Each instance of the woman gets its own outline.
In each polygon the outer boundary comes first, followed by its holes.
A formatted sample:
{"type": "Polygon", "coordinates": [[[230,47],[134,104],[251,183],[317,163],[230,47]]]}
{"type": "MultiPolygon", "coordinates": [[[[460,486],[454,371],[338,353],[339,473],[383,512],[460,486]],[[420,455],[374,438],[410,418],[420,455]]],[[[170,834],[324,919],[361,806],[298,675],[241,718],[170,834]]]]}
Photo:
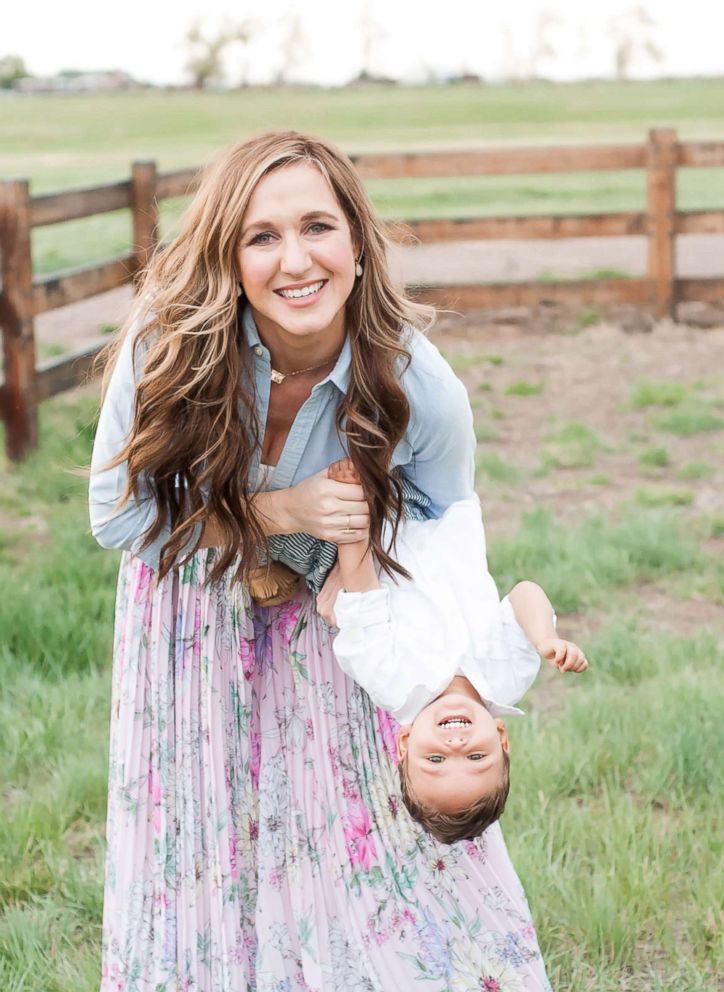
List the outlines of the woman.
{"type": "Polygon", "coordinates": [[[394,726],[334,664],[327,626],[315,614],[313,593],[300,582],[281,605],[261,605],[249,595],[269,554],[312,574],[324,558],[286,535],[310,534],[314,546],[367,539],[384,570],[401,571],[381,540],[382,524],[403,511],[406,479],[427,495],[433,515],[472,491],[474,438],[466,393],[437,352],[418,331],[426,312],[406,301],[389,282],[382,230],[350,161],[326,142],[285,131],[254,138],[231,149],[204,180],[176,240],[151,264],[142,288],[139,315],[126,329],[107,379],[93,458],[90,498],[92,530],[103,547],[124,547],[117,596],[104,929],[103,990],[397,990],[423,979],[431,989],[544,989],[546,981],[527,907],[497,826],[478,841],[442,848],[401,813],[393,759],[394,726]],[[362,487],[327,480],[326,467],[348,453],[360,474],[362,487]]]}

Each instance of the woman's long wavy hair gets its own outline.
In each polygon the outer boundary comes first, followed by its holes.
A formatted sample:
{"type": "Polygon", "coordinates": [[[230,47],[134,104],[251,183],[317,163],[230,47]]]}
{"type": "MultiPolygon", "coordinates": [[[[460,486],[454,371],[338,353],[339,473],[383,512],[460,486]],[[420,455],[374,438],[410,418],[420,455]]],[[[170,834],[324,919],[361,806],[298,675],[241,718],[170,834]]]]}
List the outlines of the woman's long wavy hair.
{"type": "Polygon", "coordinates": [[[352,353],[349,387],[337,415],[337,430],[345,436],[349,453],[359,473],[370,508],[370,545],[385,572],[406,574],[390,555],[402,506],[401,486],[391,471],[391,458],[408,425],[411,410],[399,377],[410,357],[402,338],[405,325],[427,329],[433,310],[411,302],[394,286],[387,268],[387,237],[351,160],[326,141],[289,130],[256,136],[229,149],[202,178],[198,192],[184,216],[178,236],[152,258],[139,288],[138,303],[115,342],[105,352],[104,395],[124,336],[134,334],[134,358],[138,367],[143,352],[142,374],[137,384],[133,425],[126,444],[107,467],[127,462],[128,482],[120,505],[149,491],[157,503],[157,518],[145,537],[144,548],[158,537],[167,521],[172,531],[162,550],[158,578],[163,579],[193,537],[195,526],[214,515],[224,540],[208,580],[215,581],[240,556],[234,579],[245,582],[258,557],[244,549],[265,547],[265,532],[254,502],[254,482],[249,473],[264,430],[257,417],[252,358],[242,344],[239,310],[239,280],[236,256],[244,215],[257,183],[270,172],[297,163],[310,163],[325,176],[349,222],[354,243],[363,251],[363,270],[346,303],[346,329],[352,353]],[[383,521],[392,521],[392,542],[382,547],[383,521]]]}

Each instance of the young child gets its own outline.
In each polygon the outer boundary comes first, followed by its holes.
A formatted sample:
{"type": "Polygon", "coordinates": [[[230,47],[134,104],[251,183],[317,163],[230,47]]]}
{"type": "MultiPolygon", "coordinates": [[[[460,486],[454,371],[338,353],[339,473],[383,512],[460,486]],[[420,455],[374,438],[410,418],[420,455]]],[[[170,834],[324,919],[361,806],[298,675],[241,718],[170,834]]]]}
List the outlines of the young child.
{"type": "MultiPolygon", "coordinates": [[[[397,742],[402,796],[411,815],[439,840],[448,843],[477,836],[502,815],[509,788],[509,743],[503,716],[522,713],[515,706],[536,678],[542,656],[563,672],[582,672],[588,667],[584,653],[573,643],[557,637],[553,609],[543,590],[533,582],[520,582],[502,602],[487,568],[485,538],[478,497],[454,503],[439,520],[401,523],[395,549],[395,558],[411,575],[412,581],[379,576],[365,542],[338,546],[342,588],[334,600],[333,609],[338,632],[333,645],[340,667],[368,692],[374,703],[390,711],[401,724],[397,742]]],[[[359,478],[349,458],[330,466],[329,475],[337,481],[358,483],[359,478]]],[[[317,603],[323,613],[330,604],[317,603]]]]}

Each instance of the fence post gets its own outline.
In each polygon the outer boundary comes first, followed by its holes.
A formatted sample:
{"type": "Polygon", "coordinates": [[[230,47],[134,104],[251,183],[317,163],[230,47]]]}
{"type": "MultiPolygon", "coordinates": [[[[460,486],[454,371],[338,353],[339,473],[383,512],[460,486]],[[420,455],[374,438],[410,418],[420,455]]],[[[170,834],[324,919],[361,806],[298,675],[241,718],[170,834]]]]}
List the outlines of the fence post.
{"type": "Polygon", "coordinates": [[[661,128],[649,130],[647,152],[648,256],[648,273],[651,283],[652,303],[656,317],[675,317],[676,297],[675,244],[676,193],[677,135],[675,129],[661,128]]]}
{"type": "Polygon", "coordinates": [[[10,460],[19,461],[32,449],[38,446],[38,418],[36,396],[36,353],[35,349],[29,182],[23,180],[8,180],[0,185],[0,273],[2,281],[2,293],[0,297],[0,327],[2,331],[5,386],[2,397],[2,411],[6,426],[6,452],[10,460]]]}
{"type": "Polygon", "coordinates": [[[145,268],[159,240],[159,212],[156,198],[157,176],[155,161],[140,161],[132,164],[132,208],[133,230],[134,270],[135,278],[145,268]]]}

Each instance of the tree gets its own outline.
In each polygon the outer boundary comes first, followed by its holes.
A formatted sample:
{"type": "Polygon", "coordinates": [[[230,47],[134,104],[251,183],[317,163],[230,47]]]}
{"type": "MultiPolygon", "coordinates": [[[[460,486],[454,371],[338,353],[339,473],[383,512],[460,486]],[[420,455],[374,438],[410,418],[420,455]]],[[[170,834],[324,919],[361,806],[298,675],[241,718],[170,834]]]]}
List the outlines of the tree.
{"type": "Polygon", "coordinates": [[[0,58],[0,88],[5,89],[11,89],[15,80],[27,77],[30,75],[22,58],[15,55],[7,55],[0,58]]]}
{"type": "Polygon", "coordinates": [[[541,70],[541,63],[551,60],[555,60],[558,55],[558,45],[555,38],[556,29],[562,25],[562,19],[557,14],[545,9],[537,15],[533,32],[533,44],[529,55],[527,75],[531,78],[539,77],[541,70]]]}
{"type": "Polygon", "coordinates": [[[385,32],[373,14],[370,0],[364,0],[357,24],[362,47],[362,68],[359,76],[359,80],[371,79],[375,77],[375,65],[377,61],[377,46],[385,36],[385,32]]]}
{"type": "MultiPolygon", "coordinates": [[[[185,39],[190,49],[190,54],[184,67],[191,76],[196,89],[204,89],[212,84],[219,85],[223,82],[225,74],[223,56],[231,44],[238,43],[246,46],[251,39],[253,27],[249,19],[237,24],[226,23],[213,33],[205,34],[198,21],[194,22],[188,30],[185,39]]],[[[245,66],[243,83],[246,79],[246,68],[245,66]]]]}
{"type": "Polygon", "coordinates": [[[279,46],[280,56],[280,64],[275,76],[275,81],[279,84],[293,81],[309,52],[308,40],[303,28],[301,16],[297,14],[290,14],[289,18],[285,23],[285,29],[282,41],[279,46]]]}
{"type": "Polygon", "coordinates": [[[658,64],[663,61],[663,54],[653,37],[656,26],[656,22],[648,13],[642,4],[628,9],[616,18],[611,18],[609,22],[609,34],[613,42],[615,75],[618,80],[628,79],[632,64],[640,59],[649,60],[658,64]]]}

